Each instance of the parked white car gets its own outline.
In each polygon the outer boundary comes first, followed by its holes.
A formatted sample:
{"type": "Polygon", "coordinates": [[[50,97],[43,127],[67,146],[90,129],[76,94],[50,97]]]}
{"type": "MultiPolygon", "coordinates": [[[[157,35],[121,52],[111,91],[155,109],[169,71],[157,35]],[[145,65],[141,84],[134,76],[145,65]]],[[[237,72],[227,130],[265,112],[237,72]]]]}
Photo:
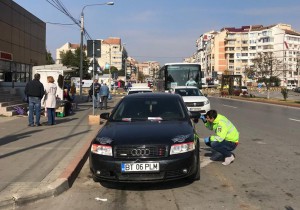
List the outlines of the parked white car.
{"type": "Polygon", "coordinates": [[[210,102],[208,98],[196,87],[192,86],[177,86],[176,88],[175,86],[171,92],[177,94],[181,95],[187,107],[190,112],[198,112],[202,114],[206,114],[210,109],[210,102]]]}
{"type": "Polygon", "coordinates": [[[296,84],[287,84],[287,89],[289,90],[293,90],[298,87],[297,86],[296,84]]]}

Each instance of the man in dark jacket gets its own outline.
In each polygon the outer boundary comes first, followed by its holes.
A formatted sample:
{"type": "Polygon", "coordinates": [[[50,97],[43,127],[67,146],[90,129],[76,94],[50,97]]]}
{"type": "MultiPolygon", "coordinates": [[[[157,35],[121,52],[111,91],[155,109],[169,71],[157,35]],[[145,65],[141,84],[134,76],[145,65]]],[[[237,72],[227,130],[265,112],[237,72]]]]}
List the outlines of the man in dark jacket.
{"type": "Polygon", "coordinates": [[[33,127],[34,125],[34,112],[36,116],[35,126],[41,126],[40,122],[41,108],[41,99],[43,98],[45,90],[43,85],[40,81],[40,74],[36,73],[34,76],[34,79],[26,84],[25,90],[25,94],[27,95],[29,103],[29,113],[28,118],[29,122],[28,126],[33,127]]]}

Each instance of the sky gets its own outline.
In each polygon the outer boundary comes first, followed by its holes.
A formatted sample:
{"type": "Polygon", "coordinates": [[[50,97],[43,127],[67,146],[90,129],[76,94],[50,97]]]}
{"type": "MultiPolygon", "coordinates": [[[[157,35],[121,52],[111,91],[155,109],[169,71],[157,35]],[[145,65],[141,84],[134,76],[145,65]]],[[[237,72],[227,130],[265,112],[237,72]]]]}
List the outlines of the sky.
{"type": "MultiPolygon", "coordinates": [[[[234,27],[238,28],[247,25],[262,25],[266,26],[279,23],[283,23],[290,24],[295,31],[300,32],[300,0],[205,0],[114,0],[114,5],[110,6],[106,5],[88,6],[84,8],[85,5],[96,4],[102,4],[109,1],[91,0],[59,0],[73,17],[79,20],[83,8],[84,18],[84,27],[92,39],[106,39],[109,37],[120,37],[129,55],[139,62],[152,61],[157,61],[162,65],[168,62],[182,62],[184,58],[189,57],[197,51],[196,45],[196,41],[202,34],[212,30],[217,31],[225,27],[234,27]]],[[[73,43],[80,43],[80,28],[76,25],[61,25],[64,24],[73,24],[72,20],[49,3],[54,0],[13,0],[18,4],[31,13],[46,23],[46,49],[51,52],[53,58],[55,58],[55,50],[68,42],[73,43]]]]}

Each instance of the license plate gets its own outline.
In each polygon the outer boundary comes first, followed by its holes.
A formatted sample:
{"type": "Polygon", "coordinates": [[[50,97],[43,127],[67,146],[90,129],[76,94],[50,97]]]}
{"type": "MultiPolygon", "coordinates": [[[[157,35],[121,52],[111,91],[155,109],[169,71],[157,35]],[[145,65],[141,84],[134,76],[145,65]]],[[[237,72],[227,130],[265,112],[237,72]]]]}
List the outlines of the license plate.
{"type": "Polygon", "coordinates": [[[201,108],[190,108],[190,111],[201,111],[201,108]]]}
{"type": "Polygon", "coordinates": [[[124,172],[155,172],[159,171],[159,163],[155,162],[151,163],[122,163],[121,166],[121,171],[124,172]]]}

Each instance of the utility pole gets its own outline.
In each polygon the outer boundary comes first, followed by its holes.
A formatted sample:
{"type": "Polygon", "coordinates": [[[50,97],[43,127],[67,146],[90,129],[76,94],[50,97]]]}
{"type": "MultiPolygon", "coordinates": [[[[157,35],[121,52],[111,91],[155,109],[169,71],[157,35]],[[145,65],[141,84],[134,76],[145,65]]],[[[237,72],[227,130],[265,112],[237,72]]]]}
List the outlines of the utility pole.
{"type": "Polygon", "coordinates": [[[111,77],[112,79],[111,74],[111,44],[109,44],[109,53],[110,59],[109,72],[109,91],[111,91],[111,77]]]}

